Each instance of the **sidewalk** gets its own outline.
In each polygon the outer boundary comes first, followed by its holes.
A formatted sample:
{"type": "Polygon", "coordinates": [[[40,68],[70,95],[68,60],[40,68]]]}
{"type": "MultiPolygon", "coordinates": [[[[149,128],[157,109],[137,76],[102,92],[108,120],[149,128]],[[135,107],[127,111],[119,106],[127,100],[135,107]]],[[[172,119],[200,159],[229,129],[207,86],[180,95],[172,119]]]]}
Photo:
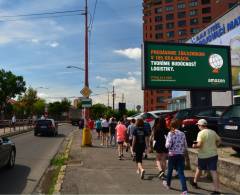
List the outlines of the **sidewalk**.
{"type": "MultiPolygon", "coordinates": [[[[81,147],[81,132],[76,130],[70,152],[70,159],[67,165],[66,171],[61,190],[61,194],[181,194],[179,179],[173,179],[172,184],[172,190],[166,190],[162,185],[162,181],[157,176],[158,171],[155,167],[154,154],[150,154],[149,160],[144,160],[143,164],[146,171],[145,177],[142,181],[136,173],[136,164],[130,159],[130,153],[125,153],[125,160],[118,160],[117,155],[117,151],[115,147],[108,148],[100,146],[100,142],[96,138],[96,133],[93,134],[93,147],[81,147]]],[[[212,189],[212,183],[203,177],[199,183],[200,189],[193,189],[188,181],[187,183],[190,194],[210,194],[212,189]]],[[[221,192],[224,194],[238,194],[238,193],[221,185],[221,192]]],[[[185,173],[188,180],[192,178],[194,172],[190,171],[186,171],[185,173]]]]}

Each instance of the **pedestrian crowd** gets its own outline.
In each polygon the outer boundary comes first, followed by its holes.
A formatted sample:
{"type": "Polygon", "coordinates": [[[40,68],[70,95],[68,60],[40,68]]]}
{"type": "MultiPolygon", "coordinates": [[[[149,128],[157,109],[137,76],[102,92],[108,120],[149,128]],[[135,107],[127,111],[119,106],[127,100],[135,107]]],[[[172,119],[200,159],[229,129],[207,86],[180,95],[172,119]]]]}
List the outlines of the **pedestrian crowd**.
{"type": "MultiPolygon", "coordinates": [[[[133,161],[136,162],[137,173],[141,179],[144,179],[145,171],[142,160],[148,158],[148,153],[154,150],[156,154],[156,165],[158,172],[158,177],[163,180],[162,184],[166,189],[170,189],[174,169],[180,182],[182,194],[187,194],[188,192],[186,178],[184,173],[185,165],[185,158],[187,154],[187,143],[185,135],[180,129],[181,122],[176,119],[172,119],[169,123],[164,117],[156,118],[152,128],[149,123],[144,121],[142,118],[129,120],[125,116],[118,121],[113,116],[109,119],[105,117],[95,121],[95,127],[93,121],[91,124],[91,129],[95,128],[97,133],[97,138],[101,140],[101,146],[106,147],[117,146],[118,160],[124,160],[124,150],[129,151],[133,161]]],[[[197,182],[203,171],[210,171],[213,181],[213,194],[220,194],[219,189],[219,180],[217,170],[217,163],[218,159],[217,148],[220,143],[220,137],[212,130],[207,127],[207,121],[204,119],[200,119],[196,124],[200,130],[198,134],[197,139],[193,144],[192,147],[198,149],[198,164],[194,178],[190,183],[193,187],[198,188],[197,182]]]]}

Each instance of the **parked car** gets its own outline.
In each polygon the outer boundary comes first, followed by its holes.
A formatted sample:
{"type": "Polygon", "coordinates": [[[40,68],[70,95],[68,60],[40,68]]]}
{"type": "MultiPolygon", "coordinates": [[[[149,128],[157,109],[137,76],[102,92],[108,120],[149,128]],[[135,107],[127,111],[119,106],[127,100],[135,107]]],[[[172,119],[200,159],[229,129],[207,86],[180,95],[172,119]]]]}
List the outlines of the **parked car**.
{"type": "Polygon", "coordinates": [[[232,105],[228,107],[219,120],[218,125],[219,132],[218,130],[218,132],[222,140],[222,143],[225,145],[232,146],[235,151],[239,153],[240,153],[240,104],[235,104],[237,105],[232,105]]]}
{"type": "Polygon", "coordinates": [[[0,138],[0,167],[13,168],[15,164],[16,150],[15,144],[8,138],[4,137],[0,138]]]}
{"type": "Polygon", "coordinates": [[[186,136],[187,142],[190,147],[194,143],[192,142],[196,140],[199,130],[196,124],[199,119],[206,119],[208,123],[208,128],[212,129],[218,132],[218,121],[220,117],[226,108],[225,106],[213,106],[209,107],[191,108],[181,110],[177,112],[175,117],[180,120],[182,124],[181,129],[185,134],[186,136]]]}
{"type": "Polygon", "coordinates": [[[132,118],[139,119],[137,118],[142,118],[144,121],[149,123],[151,127],[152,127],[156,118],[160,117],[160,115],[166,114],[171,112],[171,110],[157,110],[153,111],[145,112],[139,114],[133,115],[131,118],[129,117],[126,119],[131,120],[132,118]]]}
{"type": "Polygon", "coordinates": [[[58,125],[59,124],[55,123],[54,119],[39,119],[38,121],[37,119],[34,129],[34,135],[37,136],[39,134],[44,135],[42,134],[47,134],[47,135],[51,134],[53,136],[57,136],[58,134],[58,125]]]}

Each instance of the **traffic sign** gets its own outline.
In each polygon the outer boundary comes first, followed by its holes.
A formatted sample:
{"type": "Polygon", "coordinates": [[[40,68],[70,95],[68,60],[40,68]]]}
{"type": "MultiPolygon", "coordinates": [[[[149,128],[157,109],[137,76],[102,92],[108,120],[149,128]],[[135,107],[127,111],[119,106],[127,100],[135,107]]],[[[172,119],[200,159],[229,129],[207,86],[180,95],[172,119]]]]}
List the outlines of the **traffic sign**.
{"type": "Polygon", "coordinates": [[[84,87],[80,92],[83,96],[84,97],[86,98],[90,96],[89,95],[93,92],[88,88],[90,87],[85,86],[84,87]]]}
{"type": "Polygon", "coordinates": [[[88,98],[83,98],[81,99],[82,107],[86,108],[87,107],[91,107],[92,105],[92,99],[88,98]]]}

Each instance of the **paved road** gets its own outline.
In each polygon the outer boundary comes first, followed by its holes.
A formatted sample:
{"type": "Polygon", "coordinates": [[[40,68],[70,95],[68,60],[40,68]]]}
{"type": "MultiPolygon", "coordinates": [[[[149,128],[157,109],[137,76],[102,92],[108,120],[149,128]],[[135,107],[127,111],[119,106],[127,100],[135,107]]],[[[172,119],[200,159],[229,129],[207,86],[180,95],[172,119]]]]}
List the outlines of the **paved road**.
{"type": "Polygon", "coordinates": [[[59,127],[59,135],[56,137],[43,137],[41,136],[35,137],[32,132],[16,136],[12,138],[16,145],[17,151],[16,162],[16,166],[11,170],[0,169],[0,194],[27,194],[32,193],[44,172],[48,166],[51,159],[55,155],[59,148],[59,147],[63,140],[75,127],[68,124],[64,124],[59,127]]]}

